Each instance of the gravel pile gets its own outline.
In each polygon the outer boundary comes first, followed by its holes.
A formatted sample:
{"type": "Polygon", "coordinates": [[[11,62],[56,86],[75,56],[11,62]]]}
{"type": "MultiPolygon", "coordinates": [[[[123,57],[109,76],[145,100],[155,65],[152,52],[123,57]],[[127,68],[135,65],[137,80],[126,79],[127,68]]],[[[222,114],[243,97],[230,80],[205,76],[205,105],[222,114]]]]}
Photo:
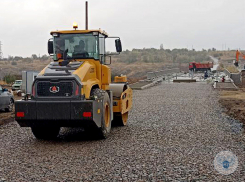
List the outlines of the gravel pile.
{"type": "Polygon", "coordinates": [[[0,181],[222,181],[245,181],[245,141],[243,131],[241,125],[224,114],[218,102],[216,93],[211,86],[203,83],[179,83],[175,84],[163,83],[161,85],[144,90],[138,91],[134,91],[134,100],[133,109],[130,114],[128,126],[113,128],[110,137],[105,140],[96,140],[91,137],[85,135],[82,129],[75,129],[63,128],[57,141],[40,141],[36,140],[28,128],[20,128],[15,122],[0,126],[0,181]],[[238,158],[239,162],[239,166],[233,174],[226,176],[220,174],[214,169],[213,162],[216,155],[223,150],[231,150],[238,158]]]}

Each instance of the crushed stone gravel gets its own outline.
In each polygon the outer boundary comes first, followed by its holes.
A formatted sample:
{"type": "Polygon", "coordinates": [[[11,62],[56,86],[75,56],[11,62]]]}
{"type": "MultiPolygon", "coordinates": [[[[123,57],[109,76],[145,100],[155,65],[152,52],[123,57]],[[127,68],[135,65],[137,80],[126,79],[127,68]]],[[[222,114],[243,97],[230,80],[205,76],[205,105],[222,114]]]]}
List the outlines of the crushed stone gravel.
{"type": "Polygon", "coordinates": [[[62,128],[58,140],[54,141],[40,141],[34,138],[29,128],[22,128],[18,126],[16,122],[13,122],[0,126],[0,181],[122,181],[245,181],[245,141],[243,128],[239,123],[225,114],[218,102],[218,97],[217,92],[213,90],[211,86],[203,83],[179,83],[175,84],[167,83],[163,83],[159,85],[146,90],[134,91],[133,102],[133,108],[129,116],[128,125],[125,127],[114,127],[108,139],[104,140],[97,140],[85,134],[82,129],[62,128]],[[232,174],[226,176],[218,173],[214,168],[213,162],[216,154],[224,150],[230,150],[238,157],[239,165],[236,171],[232,174]]]}

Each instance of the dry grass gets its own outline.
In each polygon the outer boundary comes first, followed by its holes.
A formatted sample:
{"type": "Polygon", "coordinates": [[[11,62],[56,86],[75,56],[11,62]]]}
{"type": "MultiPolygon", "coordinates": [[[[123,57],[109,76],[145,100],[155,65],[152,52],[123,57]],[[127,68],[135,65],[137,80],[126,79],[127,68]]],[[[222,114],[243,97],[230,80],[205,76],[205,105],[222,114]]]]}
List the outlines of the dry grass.
{"type": "Polygon", "coordinates": [[[234,99],[245,100],[245,92],[241,90],[237,90],[239,91],[221,91],[220,93],[220,97],[223,99],[234,99]]]}
{"type": "MultiPolygon", "coordinates": [[[[108,66],[112,68],[111,69],[114,76],[115,75],[126,74],[128,78],[132,78],[141,79],[146,76],[147,72],[160,70],[166,68],[166,62],[165,64],[161,63],[134,63],[130,64],[119,62],[115,59],[113,59],[111,65],[108,66]]],[[[29,70],[36,71],[41,71],[46,65],[50,63],[51,60],[42,61],[36,60],[33,61],[28,63],[29,62],[23,61],[16,61],[17,65],[13,65],[12,66],[11,61],[0,61],[0,68],[2,68],[4,75],[8,74],[21,75],[21,71],[29,70]]],[[[132,80],[133,83],[136,80],[132,80]]]]}
{"type": "MultiPolygon", "coordinates": [[[[108,66],[111,68],[112,76],[115,77],[113,76],[124,74],[122,75],[127,75],[128,81],[130,83],[134,83],[140,80],[142,80],[146,78],[147,74],[147,72],[152,72],[165,69],[167,68],[171,68],[173,66],[172,63],[145,63],[137,62],[129,64],[128,63],[120,62],[115,58],[112,58],[112,63],[108,66]]],[[[12,66],[11,61],[0,61],[0,68],[4,68],[2,69],[4,73],[2,76],[0,71],[0,77],[6,75],[6,74],[21,75],[21,72],[26,70],[39,72],[47,65],[52,61],[50,60],[52,59],[44,61],[36,60],[30,62],[24,61],[16,61],[17,65],[13,65],[12,66]]],[[[182,67],[186,67],[188,72],[188,64],[183,62],[182,67]]]]}
{"type": "Polygon", "coordinates": [[[0,85],[5,85],[8,84],[4,81],[0,81],[0,85]]]}
{"type": "Polygon", "coordinates": [[[17,65],[13,65],[12,66],[11,61],[0,61],[0,68],[2,68],[2,71],[4,75],[8,74],[21,75],[21,71],[29,70],[36,71],[41,71],[51,60],[42,61],[36,60],[33,61],[28,63],[29,62],[21,61],[16,61],[17,65]]]}
{"type": "Polygon", "coordinates": [[[112,64],[110,65],[113,75],[118,75],[122,74],[127,75],[127,77],[132,79],[134,78],[139,79],[143,79],[146,77],[147,73],[147,72],[151,72],[166,69],[167,66],[166,63],[133,63],[129,64],[120,62],[112,61],[112,64]]]}
{"type": "Polygon", "coordinates": [[[226,69],[231,73],[238,73],[240,71],[233,65],[229,65],[231,66],[227,66],[226,69]]]}

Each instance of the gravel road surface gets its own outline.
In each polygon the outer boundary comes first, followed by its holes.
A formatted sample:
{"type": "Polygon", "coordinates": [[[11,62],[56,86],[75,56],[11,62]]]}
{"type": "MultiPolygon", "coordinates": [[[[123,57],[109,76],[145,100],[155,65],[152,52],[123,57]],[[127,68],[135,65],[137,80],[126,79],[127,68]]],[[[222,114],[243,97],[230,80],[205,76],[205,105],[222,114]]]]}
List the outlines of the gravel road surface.
{"type": "Polygon", "coordinates": [[[83,133],[81,129],[75,129],[63,128],[57,141],[40,141],[36,140],[28,128],[20,128],[15,121],[0,127],[0,181],[121,181],[233,181],[245,181],[245,142],[243,130],[240,124],[223,113],[223,110],[218,103],[217,93],[209,85],[202,83],[163,83],[163,84],[141,91],[134,91],[134,102],[132,111],[130,114],[128,126],[113,128],[110,137],[105,140],[95,140],[83,133]],[[233,152],[237,157],[239,161],[239,165],[236,171],[232,174],[227,176],[219,174],[214,168],[213,162],[216,154],[224,150],[228,150],[233,152]]]}

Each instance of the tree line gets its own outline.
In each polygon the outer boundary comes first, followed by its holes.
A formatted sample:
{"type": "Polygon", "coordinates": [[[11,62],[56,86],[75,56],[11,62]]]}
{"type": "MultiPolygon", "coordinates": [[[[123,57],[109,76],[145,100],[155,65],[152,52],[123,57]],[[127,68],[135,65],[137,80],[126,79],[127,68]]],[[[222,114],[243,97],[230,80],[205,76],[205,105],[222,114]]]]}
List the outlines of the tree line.
{"type": "Polygon", "coordinates": [[[49,56],[45,54],[41,56],[39,54],[39,56],[35,54],[33,54],[29,57],[13,56],[9,55],[8,58],[4,58],[0,59],[0,61],[16,61],[23,60],[29,62],[35,60],[48,60],[49,58],[49,56]]]}
{"type": "Polygon", "coordinates": [[[164,49],[161,45],[160,49],[151,48],[147,49],[146,48],[142,49],[132,49],[132,51],[127,50],[122,52],[118,58],[118,61],[128,63],[140,62],[145,63],[162,63],[166,62],[179,63],[186,63],[196,61],[196,62],[211,61],[209,54],[210,51],[216,51],[216,49],[211,49],[207,50],[197,51],[195,49],[191,50],[185,49],[175,49],[169,50],[171,49],[164,49]]]}

